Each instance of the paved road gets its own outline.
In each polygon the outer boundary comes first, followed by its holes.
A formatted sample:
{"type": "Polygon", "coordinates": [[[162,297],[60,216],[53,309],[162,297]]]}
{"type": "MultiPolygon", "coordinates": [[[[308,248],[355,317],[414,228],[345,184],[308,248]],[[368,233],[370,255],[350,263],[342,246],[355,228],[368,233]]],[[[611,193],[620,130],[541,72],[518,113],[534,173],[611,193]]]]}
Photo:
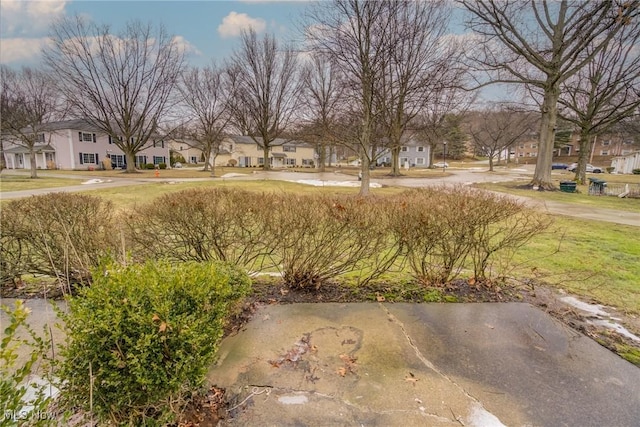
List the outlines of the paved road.
{"type": "MultiPolygon", "coordinates": [[[[533,171],[531,166],[525,166],[521,168],[508,170],[498,173],[488,173],[485,168],[449,170],[449,176],[437,178],[416,178],[410,177],[388,178],[373,178],[372,182],[387,186],[392,186],[414,188],[443,185],[468,185],[476,183],[499,182],[506,182],[530,177],[533,171]]],[[[576,204],[551,201],[541,201],[521,196],[512,196],[528,203],[534,207],[554,214],[570,216],[583,219],[595,220],[633,226],[640,227],[640,213],[600,208],[580,206],[576,204]]],[[[220,180],[221,178],[199,178],[179,179],[121,177],[116,178],[104,178],[101,183],[41,189],[7,192],[0,193],[0,200],[26,197],[53,192],[71,192],[88,191],[104,188],[172,181],[176,182],[220,180]]],[[[327,173],[310,173],[286,171],[276,171],[268,172],[256,171],[251,174],[222,178],[231,181],[272,180],[298,181],[303,180],[344,181],[357,182],[357,177],[346,173],[335,172],[327,173]]],[[[56,174],[52,176],[80,179],[96,179],[95,175],[91,176],[65,175],[56,174]]],[[[47,176],[45,171],[41,176],[47,176]]]]}

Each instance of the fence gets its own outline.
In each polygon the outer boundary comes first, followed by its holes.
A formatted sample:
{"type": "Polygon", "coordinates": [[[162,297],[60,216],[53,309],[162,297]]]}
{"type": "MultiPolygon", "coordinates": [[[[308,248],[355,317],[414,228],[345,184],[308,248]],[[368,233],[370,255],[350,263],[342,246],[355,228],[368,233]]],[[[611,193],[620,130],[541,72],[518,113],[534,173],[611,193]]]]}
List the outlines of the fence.
{"type": "Polygon", "coordinates": [[[634,198],[640,198],[640,183],[613,183],[607,182],[604,188],[603,193],[604,195],[615,196],[627,197],[634,198]]]}

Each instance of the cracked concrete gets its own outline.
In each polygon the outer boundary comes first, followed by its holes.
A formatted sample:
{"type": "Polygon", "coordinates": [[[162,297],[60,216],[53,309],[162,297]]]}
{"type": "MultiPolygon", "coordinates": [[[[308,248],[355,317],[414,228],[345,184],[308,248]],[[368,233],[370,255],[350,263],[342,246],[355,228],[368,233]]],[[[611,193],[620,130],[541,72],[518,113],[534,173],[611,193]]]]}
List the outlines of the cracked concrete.
{"type": "Polygon", "coordinates": [[[528,304],[304,304],[264,306],[239,334],[225,339],[220,348],[218,361],[208,374],[208,382],[227,389],[232,409],[225,425],[277,425],[282,426],[353,425],[514,426],[601,425],[633,426],[640,417],[640,370],[528,304]]]}

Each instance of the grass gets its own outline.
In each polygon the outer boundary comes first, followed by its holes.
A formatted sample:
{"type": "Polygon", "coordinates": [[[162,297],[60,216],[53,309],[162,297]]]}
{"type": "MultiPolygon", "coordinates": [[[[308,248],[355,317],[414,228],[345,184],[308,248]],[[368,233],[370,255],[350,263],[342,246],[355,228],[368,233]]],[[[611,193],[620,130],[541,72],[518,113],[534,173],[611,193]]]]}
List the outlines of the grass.
{"type": "MultiPolygon", "coordinates": [[[[162,195],[191,188],[203,188],[224,186],[258,192],[287,192],[317,194],[358,194],[359,188],[355,187],[319,187],[283,181],[271,181],[267,180],[251,181],[228,181],[217,180],[215,181],[185,182],[179,182],[171,184],[162,182],[101,189],[94,190],[90,194],[110,199],[117,209],[125,209],[136,204],[147,203],[162,195]]],[[[395,194],[403,190],[393,187],[371,188],[372,194],[382,195],[389,194],[395,194]]]]}
{"type": "Polygon", "coordinates": [[[80,184],[84,180],[74,179],[51,177],[41,177],[34,179],[31,178],[27,175],[11,175],[3,173],[0,177],[0,191],[5,192],[29,190],[43,188],[52,188],[76,185],[80,184]]]}
{"type": "MultiPolygon", "coordinates": [[[[588,194],[588,185],[577,185],[578,193],[566,193],[558,191],[554,192],[545,191],[541,192],[528,189],[518,188],[528,183],[530,181],[511,181],[513,182],[475,184],[479,188],[532,198],[538,200],[551,201],[574,204],[582,206],[594,207],[633,212],[640,212],[640,199],[634,198],[620,198],[613,196],[592,196],[588,194]]],[[[634,183],[633,179],[628,179],[624,181],[625,177],[629,177],[634,175],[621,176],[613,175],[606,175],[607,182],[621,182],[634,183]],[[609,177],[617,177],[613,179],[609,179],[609,177]]],[[[555,180],[558,187],[560,180],[555,180]]]]}
{"type": "Polygon", "coordinates": [[[525,276],[533,275],[554,286],[579,295],[594,299],[601,303],[618,307],[632,313],[640,313],[640,228],[564,217],[556,217],[554,225],[548,231],[537,236],[516,254],[514,261],[516,275],[525,276]]]}

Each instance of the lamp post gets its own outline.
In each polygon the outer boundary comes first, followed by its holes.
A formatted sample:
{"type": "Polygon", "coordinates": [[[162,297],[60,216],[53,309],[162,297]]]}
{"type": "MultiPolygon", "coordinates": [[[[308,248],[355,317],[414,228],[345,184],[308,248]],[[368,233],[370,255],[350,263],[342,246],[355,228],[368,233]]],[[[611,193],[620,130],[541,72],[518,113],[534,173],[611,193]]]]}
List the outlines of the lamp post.
{"type": "Polygon", "coordinates": [[[446,170],[446,157],[447,141],[444,141],[443,144],[443,172],[447,171],[446,170]]]}

